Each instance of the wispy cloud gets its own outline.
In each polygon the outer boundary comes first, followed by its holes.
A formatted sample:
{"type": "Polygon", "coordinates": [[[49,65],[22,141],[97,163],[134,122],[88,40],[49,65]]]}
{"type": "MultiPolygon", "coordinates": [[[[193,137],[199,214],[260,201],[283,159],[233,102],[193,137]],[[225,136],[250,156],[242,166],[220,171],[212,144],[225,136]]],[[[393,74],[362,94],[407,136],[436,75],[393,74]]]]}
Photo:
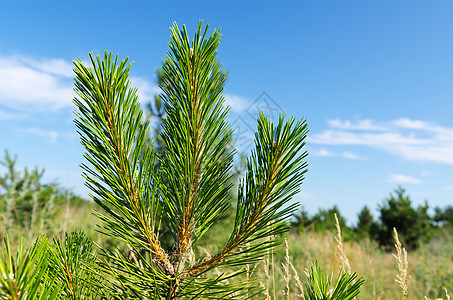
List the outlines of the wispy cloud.
{"type": "Polygon", "coordinates": [[[328,124],[332,127],[337,129],[350,130],[381,130],[385,129],[385,127],[378,125],[377,125],[370,119],[357,120],[354,122],[349,121],[351,120],[345,120],[343,121],[339,119],[330,119],[332,120],[328,120],[328,124]]]}
{"type": "Polygon", "coordinates": [[[54,145],[57,141],[57,137],[58,138],[60,134],[58,132],[50,130],[45,130],[38,128],[37,128],[31,127],[33,128],[28,128],[16,129],[20,132],[25,134],[29,134],[37,137],[44,138],[50,143],[54,145]]]}
{"type": "Polygon", "coordinates": [[[367,158],[360,156],[357,155],[351,152],[346,152],[348,151],[341,153],[341,156],[348,159],[355,160],[367,160],[367,158]]]}
{"type": "MultiPolygon", "coordinates": [[[[50,111],[72,106],[72,100],[75,95],[73,88],[73,79],[72,62],[61,59],[36,59],[24,56],[19,56],[0,56],[0,105],[23,112],[50,111]]],[[[160,89],[154,84],[143,78],[137,77],[131,77],[132,86],[137,87],[140,100],[143,103],[152,100],[153,96],[159,93],[160,89]]],[[[0,111],[0,119],[12,118],[0,111]]]]}
{"type": "Polygon", "coordinates": [[[389,180],[389,182],[393,183],[402,184],[421,184],[421,180],[418,179],[410,175],[396,174],[391,174],[389,180]]]}
{"type": "Polygon", "coordinates": [[[347,152],[337,153],[330,151],[324,148],[323,148],[319,150],[314,150],[310,151],[310,155],[321,157],[340,157],[353,160],[367,160],[365,157],[359,156],[351,152],[347,152]]]}
{"type": "Polygon", "coordinates": [[[433,175],[433,172],[424,170],[425,171],[422,171],[421,175],[424,176],[424,177],[433,175]]]}
{"type": "Polygon", "coordinates": [[[44,59],[38,60],[27,57],[13,57],[19,64],[26,65],[39,71],[51,74],[69,78],[73,78],[74,74],[72,70],[74,65],[72,63],[62,59],[44,59]]]}
{"type": "Polygon", "coordinates": [[[323,148],[319,150],[316,150],[310,151],[310,155],[322,157],[328,157],[335,156],[335,154],[323,148]]]}
{"type": "Polygon", "coordinates": [[[0,57],[0,104],[14,109],[30,111],[37,110],[52,110],[71,105],[71,101],[74,95],[72,90],[71,69],[70,64],[62,60],[36,60],[31,58],[18,56],[4,57],[0,57]]]}
{"type": "Polygon", "coordinates": [[[304,190],[303,190],[294,196],[294,199],[302,202],[303,201],[311,200],[315,199],[315,196],[311,193],[304,190]]]}
{"type": "Polygon", "coordinates": [[[224,94],[225,100],[225,105],[231,106],[231,110],[237,113],[242,113],[249,107],[251,103],[246,99],[245,98],[238,95],[232,94],[224,94]]]}
{"type": "Polygon", "coordinates": [[[138,93],[140,103],[144,104],[153,100],[155,95],[161,94],[161,90],[156,84],[152,83],[145,79],[140,77],[131,77],[130,80],[131,80],[131,84],[132,86],[137,88],[137,95],[138,93]]]}
{"type": "Polygon", "coordinates": [[[28,115],[26,114],[13,112],[1,111],[0,109],[0,120],[20,120],[28,118],[28,115]]]}
{"type": "Polygon", "coordinates": [[[360,120],[354,123],[349,121],[332,120],[328,122],[331,128],[319,133],[312,134],[308,139],[310,143],[325,145],[337,145],[366,146],[385,151],[389,153],[403,158],[407,160],[453,164],[453,128],[439,126],[431,122],[403,118],[385,123],[379,123],[369,120],[360,120]]]}

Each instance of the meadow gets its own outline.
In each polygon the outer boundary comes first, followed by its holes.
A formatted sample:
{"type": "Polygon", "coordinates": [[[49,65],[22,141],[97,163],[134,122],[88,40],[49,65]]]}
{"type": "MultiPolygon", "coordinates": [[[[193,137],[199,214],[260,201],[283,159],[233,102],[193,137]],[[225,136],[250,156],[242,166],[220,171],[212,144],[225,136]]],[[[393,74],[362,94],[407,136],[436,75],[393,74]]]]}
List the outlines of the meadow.
{"type": "MultiPolygon", "coordinates": [[[[337,275],[342,268],[341,253],[338,246],[336,230],[319,232],[308,229],[303,233],[294,228],[291,232],[284,236],[286,243],[277,247],[258,264],[247,266],[253,271],[249,276],[258,280],[264,289],[259,296],[268,299],[302,299],[300,287],[306,280],[306,271],[310,264],[316,259],[323,271],[337,275]],[[288,259],[292,265],[287,269],[288,259]],[[289,285],[289,295],[287,295],[287,285],[289,285]]],[[[428,242],[421,245],[418,249],[407,252],[409,282],[407,299],[450,299],[445,291],[453,289],[453,236],[450,229],[441,230],[428,242]]],[[[92,202],[84,201],[77,197],[67,197],[67,201],[61,203],[52,209],[44,228],[41,220],[27,228],[19,225],[7,226],[5,212],[1,214],[0,238],[3,240],[8,233],[13,248],[16,249],[21,238],[29,247],[34,242],[37,236],[42,234],[51,239],[53,235],[62,240],[66,231],[76,231],[81,230],[101,248],[111,248],[118,246],[126,251],[116,240],[108,238],[96,231],[98,220],[91,212],[100,208],[92,202]]],[[[369,239],[363,239],[359,241],[343,241],[344,253],[348,259],[352,271],[365,280],[360,290],[359,299],[402,299],[402,288],[396,281],[399,273],[397,261],[394,256],[397,250],[380,247],[377,242],[369,239]]],[[[233,223],[230,217],[214,226],[212,233],[197,246],[196,253],[214,253],[226,239],[228,230],[233,223]]]]}

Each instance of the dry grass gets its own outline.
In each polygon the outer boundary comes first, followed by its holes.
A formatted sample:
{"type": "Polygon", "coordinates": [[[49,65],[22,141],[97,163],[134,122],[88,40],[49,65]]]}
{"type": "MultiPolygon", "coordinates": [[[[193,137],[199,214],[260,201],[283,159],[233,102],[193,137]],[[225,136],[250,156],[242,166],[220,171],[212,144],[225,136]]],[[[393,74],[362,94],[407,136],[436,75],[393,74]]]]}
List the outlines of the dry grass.
{"type": "MultiPolygon", "coordinates": [[[[360,299],[401,299],[403,295],[408,299],[450,299],[447,289],[453,289],[453,235],[448,232],[427,244],[422,246],[419,250],[407,253],[401,244],[396,241],[396,254],[389,253],[379,248],[375,242],[367,240],[356,242],[343,241],[341,234],[341,229],[338,224],[336,232],[326,232],[322,234],[310,232],[291,234],[286,237],[286,246],[279,247],[259,264],[248,266],[250,272],[245,273],[243,280],[254,278],[259,278],[264,289],[261,295],[267,299],[304,299],[303,293],[305,278],[304,272],[313,260],[317,259],[320,267],[325,271],[338,273],[341,268],[355,272],[366,280],[361,289],[360,299]]],[[[96,218],[91,215],[88,207],[70,207],[54,220],[55,224],[54,229],[49,234],[61,234],[62,229],[82,228],[87,232],[89,237],[101,245],[107,245],[111,242],[102,235],[94,232],[96,218]]],[[[227,236],[226,226],[218,226],[212,240],[208,237],[211,243],[205,243],[202,248],[196,248],[195,260],[215,251],[221,243],[221,236],[227,236]]],[[[16,229],[14,236],[18,236],[24,232],[16,229]]],[[[0,235],[4,232],[0,229],[0,235]]]]}
{"type": "Polygon", "coordinates": [[[291,275],[290,268],[291,262],[289,256],[289,252],[288,250],[289,246],[287,241],[285,238],[285,260],[286,261],[282,262],[282,266],[284,273],[283,278],[284,276],[285,284],[285,290],[283,290],[283,292],[287,299],[289,300],[291,295],[290,290],[291,275]]]}
{"type": "Polygon", "coordinates": [[[337,234],[335,238],[335,239],[337,243],[337,247],[339,251],[338,259],[343,269],[347,271],[349,273],[347,274],[352,274],[352,270],[348,259],[344,251],[344,246],[342,241],[341,228],[336,214],[334,214],[336,223],[337,234]]]}
{"type": "MultiPolygon", "coordinates": [[[[302,234],[292,234],[287,239],[287,246],[277,250],[276,254],[275,281],[277,294],[275,299],[303,299],[303,283],[306,276],[302,276],[311,261],[317,258],[321,268],[326,271],[338,273],[347,259],[352,271],[365,278],[365,283],[362,287],[359,299],[401,299],[403,295],[408,299],[422,299],[426,296],[435,299],[450,299],[444,287],[452,288],[449,284],[453,278],[453,261],[448,264],[432,263],[433,273],[419,271],[423,250],[407,253],[401,244],[395,255],[380,249],[373,241],[351,242],[338,241],[340,235],[337,229],[336,235],[320,234],[309,232],[302,234]],[[425,283],[429,280],[437,281],[438,288],[431,287],[425,283]],[[442,278],[438,276],[442,274],[447,274],[442,278]]],[[[453,253],[453,244],[445,244],[452,252],[445,250],[443,254],[432,253],[432,261],[437,260],[453,253]]],[[[265,271],[259,267],[255,275],[266,278],[265,271]]],[[[438,247],[434,245],[443,242],[434,240],[430,247],[438,247]]],[[[266,269],[272,269],[267,264],[266,269]]]]}
{"type": "Polygon", "coordinates": [[[398,272],[397,277],[395,280],[400,286],[402,290],[402,299],[405,300],[407,299],[409,284],[410,276],[408,272],[408,267],[407,252],[402,246],[401,242],[399,241],[398,234],[396,228],[393,228],[395,242],[396,254],[394,254],[394,258],[395,258],[397,262],[398,272]]]}
{"type": "MultiPolygon", "coordinates": [[[[445,289],[445,296],[446,298],[445,297],[446,300],[450,300],[450,297],[448,293],[448,291],[445,287],[444,291],[445,289]]],[[[437,300],[445,300],[442,298],[436,298],[438,299],[434,299],[437,300]]],[[[425,295],[424,299],[425,297],[425,300],[430,300],[430,298],[427,298],[425,295]]]]}

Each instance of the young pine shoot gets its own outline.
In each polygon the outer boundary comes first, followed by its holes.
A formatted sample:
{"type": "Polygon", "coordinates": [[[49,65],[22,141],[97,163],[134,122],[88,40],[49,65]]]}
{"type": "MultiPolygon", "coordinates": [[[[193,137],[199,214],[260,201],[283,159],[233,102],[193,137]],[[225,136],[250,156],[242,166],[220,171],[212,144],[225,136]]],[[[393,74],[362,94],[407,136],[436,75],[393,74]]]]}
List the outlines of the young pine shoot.
{"type": "Polygon", "coordinates": [[[102,58],[90,54],[91,66],[85,66],[80,59],[75,62],[76,123],[89,165],[81,164],[93,200],[103,209],[96,213],[102,222],[102,233],[128,244],[133,256],[120,251],[105,252],[105,261],[102,267],[111,282],[108,287],[111,299],[141,299],[210,298],[253,297],[247,282],[231,279],[245,270],[247,265],[260,261],[269,250],[281,242],[280,238],[271,238],[289,230],[289,220],[298,205],[289,202],[299,190],[306,171],[305,152],[302,151],[308,130],[305,122],[281,116],[275,125],[263,113],[258,116],[254,147],[246,165],[247,173],[238,186],[235,222],[228,239],[218,252],[208,256],[191,259],[194,247],[216,220],[228,211],[231,201],[231,180],[234,152],[228,146],[232,140],[232,131],[227,120],[228,108],[224,107],[223,87],[225,79],[216,55],[221,36],[218,29],[208,35],[208,25],[204,29],[200,21],[193,40],[189,39],[186,28],[179,29],[175,23],[171,30],[170,48],[163,69],[162,99],[165,109],[161,134],[164,150],[158,154],[147,140],[149,133],[149,122],[144,123],[136,89],[130,86],[128,59],[120,60],[107,51],[102,58]],[[166,224],[173,236],[173,246],[170,250],[162,247],[159,236],[162,224],[166,224]],[[222,272],[218,275],[210,271],[221,268],[222,272]]]}

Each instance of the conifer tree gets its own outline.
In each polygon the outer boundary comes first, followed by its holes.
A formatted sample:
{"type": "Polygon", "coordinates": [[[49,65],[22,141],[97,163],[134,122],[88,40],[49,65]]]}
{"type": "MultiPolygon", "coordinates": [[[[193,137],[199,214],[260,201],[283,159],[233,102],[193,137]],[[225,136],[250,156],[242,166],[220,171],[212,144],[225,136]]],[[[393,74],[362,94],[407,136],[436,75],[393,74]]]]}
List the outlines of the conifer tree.
{"type": "Polygon", "coordinates": [[[91,197],[103,209],[97,213],[102,223],[102,232],[127,244],[132,249],[130,255],[120,251],[104,253],[106,259],[101,267],[111,283],[103,288],[109,290],[109,299],[143,299],[208,298],[219,299],[251,295],[247,282],[227,280],[243,272],[245,265],[257,262],[273,247],[282,241],[277,237],[289,229],[289,219],[297,207],[290,199],[299,191],[306,169],[304,142],[308,130],[306,122],[280,116],[276,125],[262,114],[258,117],[254,148],[246,163],[247,175],[239,183],[234,225],[227,241],[218,251],[210,256],[194,258],[193,247],[229,207],[233,157],[235,152],[228,148],[232,133],[227,118],[228,108],[224,107],[223,89],[224,79],[216,55],[221,36],[218,29],[209,34],[207,29],[200,21],[193,40],[189,39],[185,26],[180,30],[176,24],[171,29],[170,49],[163,70],[162,100],[165,108],[161,136],[164,145],[164,153],[153,152],[153,144],[148,144],[146,140],[149,135],[149,122],[142,123],[142,115],[136,89],[131,87],[128,77],[131,64],[106,51],[102,57],[90,54],[91,66],[85,66],[80,59],[75,62],[75,88],[77,95],[74,101],[78,109],[76,123],[89,165],[82,164],[87,185],[91,190],[91,197]],[[159,238],[159,230],[164,221],[172,233],[174,245],[170,252],[162,247],[159,238]],[[211,270],[224,267],[222,275],[212,275],[211,270]],[[237,268],[237,272],[230,272],[231,268],[237,268]]]}

